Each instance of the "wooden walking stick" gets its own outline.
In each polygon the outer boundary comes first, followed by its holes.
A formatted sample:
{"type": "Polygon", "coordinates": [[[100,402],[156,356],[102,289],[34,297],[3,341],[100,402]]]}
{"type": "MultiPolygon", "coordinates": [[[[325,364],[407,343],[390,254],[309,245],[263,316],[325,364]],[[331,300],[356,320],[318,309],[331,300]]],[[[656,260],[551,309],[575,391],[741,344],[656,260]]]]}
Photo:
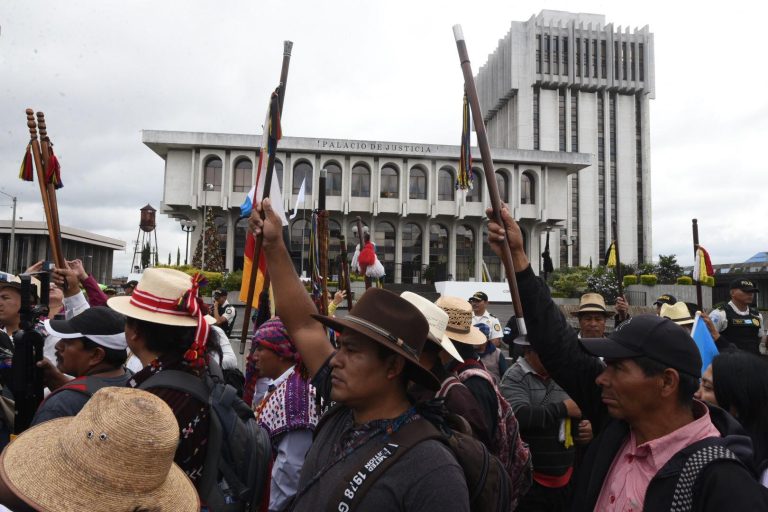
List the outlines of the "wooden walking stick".
{"type": "MultiPolygon", "coordinates": [[[[699,247],[699,238],[697,218],[692,219],[693,245],[694,253],[694,274],[696,271],[695,267],[697,254],[699,247]]],[[[701,282],[698,278],[696,281],[695,279],[696,291],[697,303],[699,310],[703,311],[703,302],[702,293],[701,282]]]]}
{"type": "Polygon", "coordinates": [[[341,250],[340,254],[341,262],[341,274],[343,278],[347,301],[348,310],[352,309],[353,300],[351,288],[350,272],[347,251],[347,245],[345,237],[342,233],[340,236],[340,246],[341,250]]]}
{"type": "Polygon", "coordinates": [[[317,240],[319,251],[319,267],[321,282],[321,309],[320,313],[327,316],[328,312],[328,297],[327,278],[329,266],[328,263],[328,240],[329,236],[328,227],[328,217],[329,213],[326,209],[326,191],[327,169],[321,169],[319,179],[318,204],[317,240]]]}
{"type": "MultiPolygon", "coordinates": [[[[470,62],[462,29],[460,25],[454,25],[453,30],[464,78],[465,90],[469,99],[487,185],[495,222],[505,227],[501,212],[502,204],[495,176],[494,167],[478,97],[470,62]]],[[[506,278],[509,284],[518,331],[521,339],[527,336],[527,331],[523,315],[522,305],[520,300],[511,250],[505,242],[502,246],[502,262],[504,266],[506,278]]]]}
{"type": "Polygon", "coordinates": [[[30,143],[32,147],[32,154],[33,158],[41,194],[48,231],[51,255],[54,262],[58,266],[59,262],[63,261],[63,256],[59,253],[60,241],[56,234],[51,205],[48,195],[48,188],[46,184],[46,180],[40,144],[38,138],[38,132],[33,109],[26,109],[27,123],[30,133],[30,143]]]}
{"type": "MultiPolygon", "coordinates": [[[[270,106],[270,125],[275,129],[279,128],[287,83],[288,74],[293,42],[284,40],[284,51],[279,84],[271,99],[270,106]]],[[[240,354],[244,354],[245,345],[249,328],[250,317],[258,272],[261,249],[263,241],[263,234],[255,237],[254,255],[249,282],[241,335],[240,354]]],[[[269,197],[272,182],[278,133],[274,133],[274,140],[269,141],[269,152],[265,174],[264,188],[261,200],[269,197]]],[[[265,125],[264,130],[269,129],[265,125]]],[[[262,219],[264,215],[262,210],[262,219]]]]}

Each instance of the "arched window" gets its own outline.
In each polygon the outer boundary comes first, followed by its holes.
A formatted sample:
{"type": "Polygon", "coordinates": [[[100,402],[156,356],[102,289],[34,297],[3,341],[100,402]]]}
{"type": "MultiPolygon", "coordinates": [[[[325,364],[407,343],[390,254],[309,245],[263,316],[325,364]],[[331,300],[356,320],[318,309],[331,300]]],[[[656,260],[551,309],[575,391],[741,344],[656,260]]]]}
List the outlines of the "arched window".
{"type": "Polygon", "coordinates": [[[521,204],[535,204],[535,179],[532,173],[526,170],[521,176],[521,204]]]}
{"type": "Polygon", "coordinates": [[[386,165],[381,169],[380,184],[381,184],[380,193],[380,198],[398,198],[398,171],[393,165],[386,165]]]}
{"type": "Polygon", "coordinates": [[[327,170],[326,187],[326,196],[341,196],[342,180],[342,171],[340,166],[336,162],[331,162],[326,164],[324,168],[327,170]]]}
{"type": "Polygon", "coordinates": [[[496,171],[495,175],[497,186],[501,200],[505,203],[509,202],[508,180],[505,173],[501,171],[496,171]]]}
{"type": "Polygon", "coordinates": [[[311,272],[309,267],[310,235],[311,226],[309,221],[305,219],[297,219],[291,224],[290,237],[290,253],[296,269],[300,276],[306,271],[308,276],[311,272]]]}
{"type": "Polygon", "coordinates": [[[222,173],[222,162],[220,158],[216,157],[207,159],[204,170],[204,179],[201,187],[204,191],[205,184],[212,184],[214,191],[221,191],[222,173]]]}
{"type": "Polygon", "coordinates": [[[449,236],[448,229],[440,224],[434,223],[430,225],[429,262],[430,271],[432,275],[431,277],[433,281],[443,281],[448,279],[448,261],[447,257],[449,248],[449,236]]]}
{"type": "Polygon", "coordinates": [[[467,281],[471,278],[475,277],[475,237],[474,230],[469,225],[458,225],[456,231],[456,280],[463,281],[467,281]]]}
{"type": "Polygon", "coordinates": [[[283,182],[284,184],[283,177],[283,165],[281,161],[276,159],[275,161],[274,170],[275,175],[274,176],[278,181],[279,186],[281,193],[284,191],[283,182]]]}
{"type": "Polygon", "coordinates": [[[444,167],[439,170],[438,177],[438,200],[443,201],[453,201],[455,197],[454,194],[455,189],[454,172],[450,167],[444,167]]]}
{"type": "Polygon", "coordinates": [[[483,273],[487,274],[486,278],[493,282],[497,282],[502,280],[502,264],[501,259],[497,257],[491,248],[488,242],[488,230],[487,225],[483,225],[482,233],[483,249],[483,260],[484,266],[481,265],[481,280],[483,280],[483,273]]]}
{"type": "Polygon", "coordinates": [[[340,270],[340,262],[339,257],[341,253],[340,243],[341,235],[341,226],[339,222],[333,219],[328,219],[329,240],[328,249],[329,280],[338,281],[340,270]]]}
{"type": "Polygon", "coordinates": [[[385,268],[386,275],[383,280],[386,282],[394,282],[395,266],[396,240],[395,229],[391,223],[387,222],[378,222],[375,227],[374,240],[376,248],[376,253],[379,260],[385,268]]]}
{"type": "Polygon", "coordinates": [[[242,270],[244,265],[244,256],[246,241],[248,226],[248,219],[245,218],[238,221],[235,226],[234,254],[233,263],[233,271],[242,270]]]}
{"type": "Polygon", "coordinates": [[[294,166],[293,175],[292,190],[295,195],[299,194],[303,183],[305,180],[305,194],[310,195],[312,192],[312,183],[313,177],[311,165],[305,161],[300,161],[294,166]]]}
{"type": "MultiPolygon", "coordinates": [[[[349,229],[348,231],[349,235],[347,238],[347,243],[348,247],[353,254],[354,252],[355,246],[359,243],[359,239],[357,231],[357,221],[353,221],[349,223],[349,229]]],[[[367,223],[363,221],[362,224],[364,233],[368,233],[368,227],[367,223]]],[[[351,260],[351,254],[350,256],[350,262],[351,260]]]]}
{"type": "Polygon", "coordinates": [[[250,160],[244,158],[237,161],[235,165],[233,179],[233,192],[248,192],[253,184],[252,171],[253,166],[250,160]]]}
{"type": "Polygon", "coordinates": [[[418,283],[421,281],[422,252],[422,231],[418,224],[412,223],[407,223],[402,226],[402,261],[401,280],[405,283],[418,283]]]}
{"type": "Polygon", "coordinates": [[[421,167],[418,166],[411,168],[409,180],[409,199],[426,199],[427,182],[426,171],[421,167]]]}
{"type": "Polygon", "coordinates": [[[473,182],[473,186],[472,190],[467,192],[466,198],[466,202],[480,202],[482,199],[482,172],[477,169],[472,169],[473,182]]]}
{"type": "Polygon", "coordinates": [[[353,167],[352,171],[351,194],[352,197],[370,197],[370,170],[366,164],[358,163],[353,167]]]}

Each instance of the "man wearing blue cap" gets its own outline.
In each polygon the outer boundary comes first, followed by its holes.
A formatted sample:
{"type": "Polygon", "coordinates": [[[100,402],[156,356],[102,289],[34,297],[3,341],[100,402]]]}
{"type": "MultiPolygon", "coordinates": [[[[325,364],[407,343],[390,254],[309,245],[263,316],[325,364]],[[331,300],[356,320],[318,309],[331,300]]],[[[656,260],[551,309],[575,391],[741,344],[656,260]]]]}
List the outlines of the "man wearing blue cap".
{"type": "Polygon", "coordinates": [[[765,510],[768,505],[762,486],[756,481],[751,470],[752,451],[736,421],[722,410],[709,407],[693,398],[701,375],[701,357],[690,335],[671,320],[652,315],[642,315],[628,319],[607,338],[579,339],[550,297],[547,285],[534,275],[524,250],[520,228],[505,207],[501,210],[504,226],[492,220],[488,224],[489,243],[498,256],[505,242],[511,251],[530,342],[548,372],[576,403],[595,428],[596,436],[589,447],[576,477],[571,510],[693,510],[697,511],[742,510],[765,510]]]}

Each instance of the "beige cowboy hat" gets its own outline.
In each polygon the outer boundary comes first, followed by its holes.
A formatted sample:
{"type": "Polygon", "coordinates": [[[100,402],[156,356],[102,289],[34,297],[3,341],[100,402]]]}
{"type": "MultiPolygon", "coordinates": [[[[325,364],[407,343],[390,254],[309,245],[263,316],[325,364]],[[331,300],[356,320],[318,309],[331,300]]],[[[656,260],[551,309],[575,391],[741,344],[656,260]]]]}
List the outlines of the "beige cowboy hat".
{"type": "Polygon", "coordinates": [[[150,268],[145,270],[132,295],[108,298],[107,306],[128,317],[155,323],[174,326],[197,326],[197,318],[193,316],[180,304],[180,300],[192,287],[192,277],[187,274],[177,270],[164,268],[150,268]]]}
{"type": "Polygon", "coordinates": [[[400,294],[400,296],[418,308],[427,320],[429,324],[429,334],[428,339],[437,344],[456,360],[460,362],[464,362],[451,340],[445,333],[449,318],[448,314],[438,306],[425,298],[412,292],[407,291],[400,294]]]}
{"type": "Polygon", "coordinates": [[[448,337],[452,340],[460,343],[472,345],[483,345],[488,341],[485,335],[477,328],[472,325],[473,313],[472,307],[468,301],[458,297],[450,296],[442,296],[434,303],[448,314],[449,319],[445,332],[448,337]]]}
{"type": "Polygon", "coordinates": [[[63,512],[129,512],[137,510],[149,510],[161,512],[198,512],[200,507],[199,498],[192,482],[173,461],[179,440],[179,427],[173,412],[163,400],[147,392],[130,388],[106,387],[96,392],[76,416],[59,418],[42,423],[27,430],[7,446],[0,457],[0,477],[13,493],[36,510],[63,512]]]}
{"type": "Polygon", "coordinates": [[[691,325],[694,323],[694,319],[690,315],[688,308],[684,302],[678,302],[673,305],[666,304],[662,304],[659,316],[669,319],[681,326],[686,325],[691,325]]]}
{"type": "Polygon", "coordinates": [[[608,317],[613,316],[614,313],[607,309],[603,296],[597,293],[586,293],[581,296],[579,306],[577,311],[571,312],[571,315],[578,316],[583,313],[590,313],[595,312],[600,313],[608,317]]]}

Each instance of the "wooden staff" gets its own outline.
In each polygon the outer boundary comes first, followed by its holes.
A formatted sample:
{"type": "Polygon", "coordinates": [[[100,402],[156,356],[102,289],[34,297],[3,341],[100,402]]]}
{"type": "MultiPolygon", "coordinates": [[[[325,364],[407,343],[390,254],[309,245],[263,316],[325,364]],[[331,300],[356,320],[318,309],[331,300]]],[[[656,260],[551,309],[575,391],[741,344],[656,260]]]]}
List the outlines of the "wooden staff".
{"type": "MultiPolygon", "coordinates": [[[[364,238],[363,227],[362,221],[360,216],[357,216],[356,219],[358,233],[359,245],[360,253],[363,249],[365,244],[364,238]]],[[[366,290],[371,287],[372,282],[370,277],[363,273],[364,281],[366,290]]],[[[359,261],[358,264],[359,267],[359,261]]]]}
{"type": "Polygon", "coordinates": [[[58,212],[56,189],[54,185],[48,177],[48,173],[52,172],[50,156],[51,154],[51,144],[47,132],[44,114],[43,112],[36,112],[37,121],[41,142],[41,148],[43,165],[46,177],[46,182],[47,196],[50,207],[56,243],[56,251],[54,252],[54,262],[58,268],[67,268],[63,250],[63,246],[61,238],[61,231],[58,212]],[[58,252],[59,258],[55,256],[58,252]]]}
{"type": "MultiPolygon", "coordinates": [[[[697,252],[699,248],[699,241],[698,226],[697,219],[693,218],[692,221],[693,243],[694,255],[694,272],[696,271],[695,267],[696,263],[697,252]]],[[[695,281],[696,289],[697,303],[699,310],[703,311],[703,304],[701,283],[699,279],[695,281]]]]}
{"type": "MultiPolygon", "coordinates": [[[[470,62],[462,29],[460,25],[454,25],[453,30],[464,78],[465,90],[470,103],[475,128],[493,213],[494,221],[506,228],[501,213],[502,204],[497,185],[492,157],[483,119],[470,62]]],[[[527,333],[515,273],[511,250],[505,242],[502,246],[502,261],[512,297],[513,306],[520,337],[525,337],[527,333]]]]}
{"type": "Polygon", "coordinates": [[[615,221],[612,221],[612,232],[616,263],[615,272],[616,277],[617,281],[618,291],[618,296],[623,296],[623,278],[619,254],[619,247],[617,227],[615,221]]]}
{"type": "MultiPolygon", "coordinates": [[[[293,42],[284,40],[284,51],[279,85],[273,94],[270,104],[270,122],[273,127],[279,126],[284,100],[293,42]]],[[[263,241],[263,234],[255,237],[254,256],[250,277],[241,336],[240,353],[243,355],[248,331],[253,298],[255,293],[255,287],[258,271],[261,249],[263,241]]],[[[269,196],[273,174],[276,151],[272,150],[268,156],[262,200],[269,196]]],[[[275,143],[273,150],[277,148],[275,143]]],[[[262,220],[264,215],[262,210],[262,220]]]]}
{"type": "Polygon", "coordinates": [[[347,304],[348,310],[352,310],[353,298],[351,288],[350,270],[349,267],[347,251],[347,246],[345,237],[342,233],[340,236],[340,245],[341,251],[340,255],[341,261],[341,272],[344,282],[344,288],[346,292],[347,304]]]}
{"type": "Polygon", "coordinates": [[[318,218],[316,240],[319,250],[319,271],[321,274],[321,309],[320,313],[327,316],[328,312],[328,297],[327,278],[329,266],[328,261],[328,240],[329,236],[328,217],[329,213],[326,209],[326,192],[327,170],[321,169],[319,179],[318,204],[318,218]]]}
{"type": "Polygon", "coordinates": [[[32,148],[32,153],[41,193],[41,197],[44,209],[48,231],[51,255],[54,262],[59,266],[59,262],[63,261],[63,256],[59,253],[60,247],[60,241],[55,230],[51,205],[48,195],[48,191],[42,157],[41,148],[38,138],[37,126],[34,115],[33,109],[26,109],[27,125],[29,129],[32,148]]]}

